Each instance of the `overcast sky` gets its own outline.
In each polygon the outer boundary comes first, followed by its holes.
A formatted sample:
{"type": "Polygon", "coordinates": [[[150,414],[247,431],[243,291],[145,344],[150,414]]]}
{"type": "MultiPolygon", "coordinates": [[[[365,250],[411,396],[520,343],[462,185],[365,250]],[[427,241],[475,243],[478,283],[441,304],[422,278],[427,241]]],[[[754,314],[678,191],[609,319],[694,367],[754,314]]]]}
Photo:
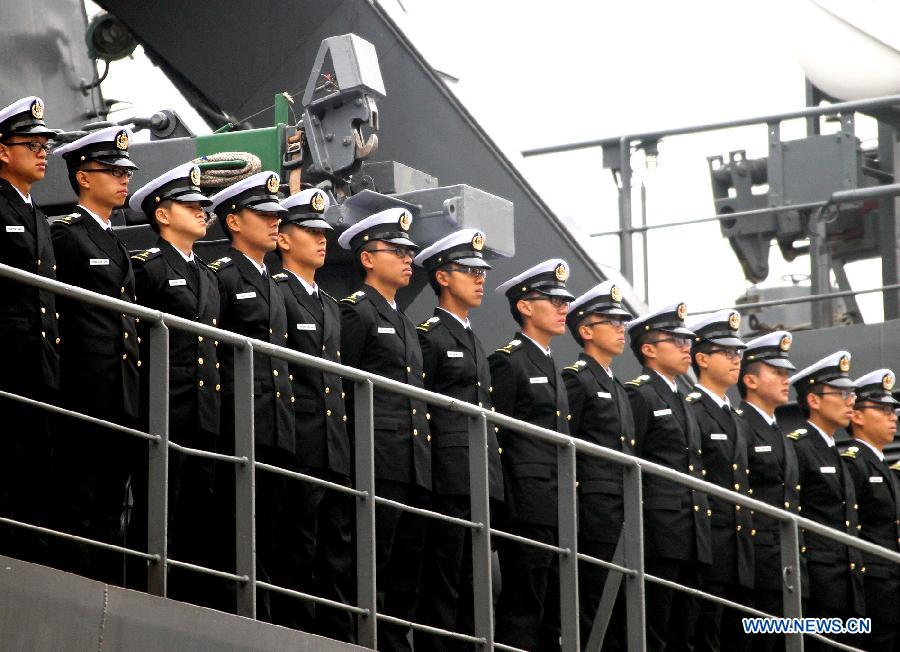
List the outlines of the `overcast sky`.
{"type": "MultiPolygon", "coordinates": [[[[803,27],[790,24],[779,3],[763,0],[754,3],[704,0],[676,3],[654,0],[615,2],[557,0],[553,2],[470,0],[381,0],[434,67],[459,79],[453,90],[544,199],[601,263],[618,267],[618,246],[614,238],[589,238],[587,234],[618,227],[616,191],[609,171],[602,168],[600,149],[525,159],[518,152],[533,147],[619,135],[624,133],[718,121],[796,109],[804,105],[804,75],[789,45],[791,32],[803,27]]],[[[650,233],[650,307],[684,300],[693,311],[728,306],[749,287],[731,250],[715,223],[650,233]]],[[[667,139],[661,144],[658,168],[648,172],[641,156],[635,156],[636,184],[645,181],[649,224],[709,216],[714,213],[706,157],[744,148],[750,157],[766,156],[766,128],[756,127],[667,139]]],[[[139,113],[172,106],[200,131],[203,123],[176,94],[159,93],[165,79],[139,51],[134,61],[114,63],[103,90],[107,97],[133,97],[139,113]],[[129,80],[139,73],[145,94],[129,80]]],[[[786,263],[775,247],[770,254],[770,275],[763,287],[785,285],[785,276],[805,277],[809,271],[808,256],[786,263]]],[[[880,265],[873,260],[847,266],[854,288],[880,286],[880,265]]],[[[866,321],[881,320],[880,294],[859,298],[866,321]]],[[[875,137],[874,120],[857,120],[857,135],[865,141],[875,137]]],[[[797,121],[783,124],[783,138],[803,137],[804,123],[797,121]]],[[[636,238],[636,272],[641,273],[640,240],[636,238]]],[[[556,255],[548,251],[534,253],[535,261],[556,255]]],[[[634,202],[635,220],[640,216],[637,193],[634,202]]]]}

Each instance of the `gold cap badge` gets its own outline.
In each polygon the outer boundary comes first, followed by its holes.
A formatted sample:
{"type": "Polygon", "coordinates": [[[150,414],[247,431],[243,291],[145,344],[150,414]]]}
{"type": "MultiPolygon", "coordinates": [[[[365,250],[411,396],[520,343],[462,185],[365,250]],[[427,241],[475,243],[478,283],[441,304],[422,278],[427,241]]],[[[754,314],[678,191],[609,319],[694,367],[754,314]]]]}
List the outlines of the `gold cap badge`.
{"type": "Polygon", "coordinates": [[[44,115],[44,106],[40,99],[35,99],[32,103],[31,108],[31,112],[32,116],[36,119],[42,119],[44,115]]]}
{"type": "Polygon", "coordinates": [[[401,215],[399,221],[399,225],[402,230],[408,231],[411,225],[412,221],[412,217],[409,212],[404,211],[401,215]]]}
{"type": "Polygon", "coordinates": [[[115,146],[120,150],[124,151],[128,149],[129,145],[129,139],[127,131],[123,130],[116,135],[115,142],[115,146]]]}
{"type": "Polygon", "coordinates": [[[681,303],[677,306],[676,313],[679,320],[684,320],[687,315],[687,307],[685,303],[681,303]]]}
{"type": "Polygon", "coordinates": [[[620,290],[617,286],[613,285],[610,289],[610,296],[612,300],[616,302],[620,302],[622,298],[622,295],[620,290]]]}
{"type": "Polygon", "coordinates": [[[279,186],[279,177],[274,174],[269,176],[266,182],[266,188],[270,193],[274,194],[278,192],[279,186]]]}
{"type": "Polygon", "coordinates": [[[848,372],[850,369],[850,358],[847,356],[841,356],[839,363],[839,368],[841,372],[848,372]]]}
{"type": "Polygon", "coordinates": [[[198,186],[200,182],[201,176],[200,171],[198,167],[193,167],[190,172],[189,177],[190,183],[193,185],[198,186]]]}
{"type": "Polygon", "coordinates": [[[890,391],[892,390],[895,384],[895,377],[891,374],[885,374],[882,381],[882,385],[885,390],[890,391]]]}
{"type": "Polygon", "coordinates": [[[568,279],[569,271],[565,263],[559,263],[556,267],[554,271],[555,278],[560,282],[564,282],[568,279]]]}
{"type": "Polygon", "coordinates": [[[325,209],[325,199],[324,195],[320,193],[313,194],[310,204],[311,207],[314,211],[321,212],[325,209]]]}
{"type": "Polygon", "coordinates": [[[473,237],[471,242],[472,248],[476,251],[480,251],[483,249],[485,240],[484,234],[477,232],[473,237]]]}
{"type": "Polygon", "coordinates": [[[736,330],[740,327],[741,318],[740,313],[735,312],[730,315],[728,322],[730,330],[736,330]]]}
{"type": "Polygon", "coordinates": [[[790,350],[792,342],[792,335],[786,334],[781,338],[779,346],[781,350],[786,352],[790,350]]]}

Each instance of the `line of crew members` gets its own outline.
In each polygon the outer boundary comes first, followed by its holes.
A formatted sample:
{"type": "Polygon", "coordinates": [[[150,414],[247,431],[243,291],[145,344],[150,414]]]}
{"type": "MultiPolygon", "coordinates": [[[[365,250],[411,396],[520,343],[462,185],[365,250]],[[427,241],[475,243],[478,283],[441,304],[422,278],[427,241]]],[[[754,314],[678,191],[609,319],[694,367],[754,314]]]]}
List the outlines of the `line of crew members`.
{"type": "MultiPolygon", "coordinates": [[[[0,111],[0,263],[398,380],[665,465],[898,551],[900,539],[900,484],[881,453],[896,433],[894,373],[883,368],[851,381],[849,352],[837,352],[792,375],[790,332],[778,331],[745,343],[738,337],[739,313],[724,310],[686,325],[683,302],[632,320],[614,283],[604,282],[577,298],[567,290],[568,266],[560,259],[546,260],[498,286],[519,328],[511,342],[488,355],[469,323],[469,313],[482,303],[487,269],[484,233],[470,229],[451,234],[422,251],[408,236],[413,217],[402,207],[380,211],[345,230],[337,242],[353,253],[361,288],[338,302],[317,286],[316,271],[325,263],[328,197],[314,188],[282,199],[277,173],[257,173],[207,198],[200,190],[200,170],[192,163],[181,164],[134,192],[128,205],[144,212],[159,237],[156,246],[131,256],[110,226],[112,211],[126,202],[133,169],[127,128],[103,128],[58,149],[79,202],[74,213],[50,223],[30,199],[31,186],[44,177],[52,132],[43,122],[43,101],[29,96],[0,111]],[[439,300],[434,315],[416,327],[396,304],[396,293],[410,282],[413,264],[423,267],[439,300]],[[207,210],[216,214],[232,246],[227,256],[207,265],[192,250],[207,231],[207,210]],[[775,419],[775,409],[786,403],[793,385],[808,425],[784,436],[775,419]],[[567,327],[584,352],[560,372],[549,346],[567,327]],[[623,384],[610,366],[626,346],[626,330],[643,373],[623,384]],[[834,446],[834,431],[848,425],[856,442],[841,455],[834,446]],[[684,395],[675,382],[692,367],[699,379],[694,391],[684,395]],[[276,250],[284,268],[271,274],[263,259],[276,250]],[[737,384],[743,402],[733,409],[725,391],[737,384]]],[[[21,402],[0,398],[6,432],[0,454],[0,515],[114,544],[140,548],[146,538],[146,443],[90,423],[50,414],[21,402]]],[[[147,427],[149,326],[126,316],[2,279],[0,388],[129,427],[147,427]]],[[[648,474],[643,485],[645,571],[775,614],[782,613],[782,572],[777,521],[648,474]]],[[[256,522],[259,579],[347,604],[354,603],[353,499],[332,489],[258,472],[256,522]]],[[[255,459],[351,487],[353,391],[335,375],[256,354],[253,359],[255,459]]],[[[468,530],[379,504],[375,509],[379,612],[445,629],[473,632],[471,545],[468,530]]],[[[466,416],[376,389],[374,397],[376,495],[466,519],[470,515],[466,416]]],[[[892,649],[900,626],[900,571],[896,566],[810,533],[802,540],[800,575],[806,616],[871,616],[874,633],[851,642],[868,649],[892,649]]],[[[182,446],[233,454],[234,381],[232,348],[173,329],[170,333],[170,439],[182,446]]],[[[488,429],[489,486],[494,523],[508,532],[558,546],[556,446],[500,429],[488,429]]],[[[233,571],[233,467],[173,453],[169,469],[171,558],[233,571]]],[[[525,650],[555,650],[561,645],[557,554],[504,538],[496,542],[502,587],[496,606],[496,640],[525,650]]],[[[740,613],[648,581],[646,588],[647,649],[778,649],[781,639],[741,635],[740,613]]],[[[579,551],[606,561],[622,559],[623,467],[578,456],[579,551]]],[[[122,554],[49,538],[22,528],[0,529],[0,551],[114,583],[140,587],[146,569],[124,565],[122,554]]],[[[266,620],[347,641],[356,639],[348,612],[261,590],[260,613],[266,620]]],[[[597,614],[608,572],[599,565],[580,563],[581,645],[605,631],[604,649],[624,649],[627,636],[621,591],[608,626],[597,614]]],[[[223,609],[234,609],[234,596],[219,581],[172,569],[171,596],[223,609]]],[[[466,648],[440,636],[380,622],[379,650],[466,648]]]]}

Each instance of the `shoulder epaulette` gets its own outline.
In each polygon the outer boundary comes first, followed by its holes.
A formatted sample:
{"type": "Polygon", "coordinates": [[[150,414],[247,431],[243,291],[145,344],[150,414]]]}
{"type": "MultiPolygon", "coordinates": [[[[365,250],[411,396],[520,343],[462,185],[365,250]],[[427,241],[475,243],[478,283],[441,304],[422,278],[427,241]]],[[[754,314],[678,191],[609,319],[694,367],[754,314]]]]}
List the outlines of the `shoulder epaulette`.
{"type": "Polygon", "coordinates": [[[361,299],[366,296],[365,291],[359,290],[342,299],[341,302],[355,304],[361,299]]]}
{"type": "Polygon", "coordinates": [[[642,374],[636,378],[626,382],[623,384],[638,387],[650,380],[650,376],[646,374],[642,374]]]}
{"type": "Polygon", "coordinates": [[[587,363],[583,360],[578,360],[571,365],[563,368],[566,370],[572,371],[576,373],[581,371],[587,367],[587,363]]]}
{"type": "Polygon", "coordinates": [[[209,268],[216,272],[217,272],[228,267],[232,264],[232,259],[229,257],[222,257],[213,262],[208,265],[209,268]]]}
{"type": "Polygon", "coordinates": [[[890,465],[890,469],[895,471],[900,472],[900,461],[899,461],[890,465]]]}
{"type": "Polygon", "coordinates": [[[437,325],[440,321],[440,317],[434,316],[416,326],[416,329],[427,333],[433,326],[437,325]]]}
{"type": "Polygon", "coordinates": [[[280,272],[272,275],[272,279],[278,283],[287,281],[289,279],[288,274],[284,272],[280,272]]]}
{"type": "Polygon", "coordinates": [[[703,395],[699,392],[695,391],[690,393],[685,397],[685,401],[689,403],[699,400],[703,395]]]}
{"type": "Polygon", "coordinates": [[[521,340],[513,339],[507,344],[499,348],[495,351],[504,353],[508,355],[518,348],[522,344],[521,340]]]}
{"type": "Polygon", "coordinates": [[[806,429],[801,428],[791,432],[786,435],[789,439],[796,441],[804,437],[807,433],[806,429]]]}
{"type": "Polygon", "coordinates": [[[161,253],[161,249],[157,247],[153,247],[148,249],[141,251],[131,256],[132,259],[140,262],[144,263],[154,258],[158,257],[161,253]]]}
{"type": "Polygon", "coordinates": [[[736,414],[739,416],[743,416],[743,410],[739,408],[732,408],[735,414],[736,414]]]}
{"type": "Polygon", "coordinates": [[[60,217],[52,218],[52,224],[58,224],[69,225],[74,224],[79,222],[84,218],[81,214],[76,212],[60,217]]]}
{"type": "Polygon", "coordinates": [[[844,451],[839,454],[843,457],[850,459],[855,459],[857,455],[859,449],[855,446],[851,446],[844,451]]]}

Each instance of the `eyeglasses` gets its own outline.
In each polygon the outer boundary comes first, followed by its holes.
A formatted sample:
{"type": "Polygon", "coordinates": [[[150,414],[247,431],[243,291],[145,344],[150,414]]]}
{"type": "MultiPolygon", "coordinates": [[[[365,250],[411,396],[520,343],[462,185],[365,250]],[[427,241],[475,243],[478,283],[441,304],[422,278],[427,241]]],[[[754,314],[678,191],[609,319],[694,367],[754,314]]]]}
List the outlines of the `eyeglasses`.
{"type": "Polygon", "coordinates": [[[707,352],[710,354],[722,353],[729,360],[739,360],[743,358],[743,353],[741,350],[728,348],[722,348],[720,349],[712,349],[707,352]]]}
{"type": "Polygon", "coordinates": [[[408,257],[413,257],[413,250],[407,247],[395,247],[391,248],[385,248],[373,249],[367,250],[372,253],[383,252],[393,253],[396,257],[401,259],[408,257]]]}
{"type": "Polygon", "coordinates": [[[835,395],[840,396],[842,400],[846,401],[851,399],[855,401],[858,395],[853,391],[848,389],[844,389],[837,391],[829,391],[813,392],[820,396],[831,395],[835,395]]]}
{"type": "Polygon", "coordinates": [[[115,178],[119,179],[126,177],[129,179],[133,178],[134,174],[134,170],[129,168],[114,167],[116,168],[86,168],[78,171],[89,172],[93,172],[109,174],[115,178]]]}
{"type": "Polygon", "coordinates": [[[522,300],[529,301],[548,301],[556,308],[568,306],[571,301],[569,298],[556,296],[545,296],[538,296],[525,298],[522,300]]]}
{"type": "Polygon", "coordinates": [[[588,327],[592,327],[598,325],[608,325],[614,328],[619,329],[624,329],[627,322],[620,320],[612,320],[608,319],[606,320],[600,320],[584,324],[584,326],[588,327]]]}
{"type": "Polygon", "coordinates": [[[679,348],[685,348],[690,347],[691,341],[689,337],[675,336],[662,338],[648,342],[648,344],[659,344],[668,342],[679,348]]]}
{"type": "Polygon", "coordinates": [[[477,267],[462,266],[455,268],[450,268],[443,270],[449,273],[455,272],[459,273],[463,273],[476,278],[486,278],[487,274],[487,268],[477,267]]]}
{"type": "Polygon", "coordinates": [[[3,144],[8,147],[15,146],[25,146],[33,153],[37,153],[41,151],[48,153],[52,150],[52,145],[33,141],[26,141],[24,142],[4,142],[3,144]]]}
{"type": "Polygon", "coordinates": [[[898,413],[900,410],[896,409],[893,405],[887,404],[879,404],[875,405],[867,405],[855,406],[854,410],[859,410],[868,409],[877,411],[889,416],[893,413],[898,413]]]}

